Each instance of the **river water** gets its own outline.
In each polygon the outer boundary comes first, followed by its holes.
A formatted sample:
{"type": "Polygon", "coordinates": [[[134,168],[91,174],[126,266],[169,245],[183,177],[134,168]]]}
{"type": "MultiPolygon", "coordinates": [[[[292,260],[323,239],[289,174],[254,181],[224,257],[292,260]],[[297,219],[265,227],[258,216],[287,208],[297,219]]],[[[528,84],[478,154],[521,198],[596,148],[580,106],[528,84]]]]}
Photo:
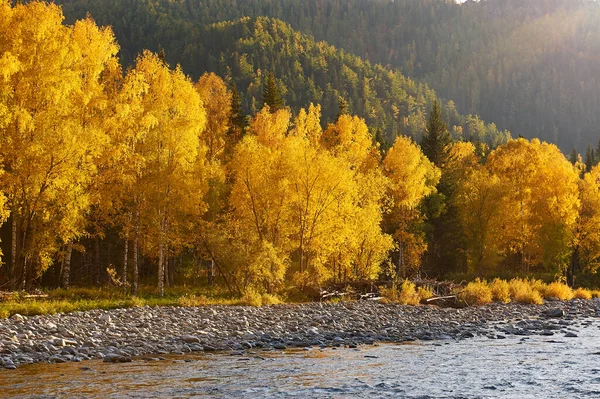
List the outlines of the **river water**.
{"type": "Polygon", "coordinates": [[[94,361],[78,363],[27,365],[13,371],[0,371],[0,397],[13,398],[200,398],[208,397],[281,398],[287,397],[310,398],[498,398],[600,398],[600,322],[595,321],[573,326],[578,337],[568,338],[559,332],[552,336],[507,337],[503,339],[480,337],[459,341],[433,341],[396,345],[364,346],[357,349],[337,348],[268,352],[259,351],[238,356],[223,354],[197,354],[169,357],[165,360],[137,360],[124,364],[111,364],[94,361]]]}

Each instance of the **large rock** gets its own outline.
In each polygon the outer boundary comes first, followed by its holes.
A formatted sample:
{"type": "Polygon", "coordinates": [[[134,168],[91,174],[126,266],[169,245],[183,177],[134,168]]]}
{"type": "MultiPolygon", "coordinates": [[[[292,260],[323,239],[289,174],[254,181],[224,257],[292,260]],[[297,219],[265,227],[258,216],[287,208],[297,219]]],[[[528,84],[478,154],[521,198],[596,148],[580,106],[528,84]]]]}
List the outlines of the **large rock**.
{"type": "Polygon", "coordinates": [[[565,314],[564,310],[559,308],[554,308],[556,309],[551,309],[545,312],[546,317],[553,318],[561,318],[565,316],[565,314]]]}
{"type": "Polygon", "coordinates": [[[186,343],[200,343],[200,339],[198,337],[191,335],[183,335],[182,337],[181,335],[181,340],[186,343]]]}
{"type": "Polygon", "coordinates": [[[122,363],[131,362],[132,360],[130,357],[117,354],[113,353],[109,353],[104,356],[103,360],[104,362],[117,363],[122,363]]]}

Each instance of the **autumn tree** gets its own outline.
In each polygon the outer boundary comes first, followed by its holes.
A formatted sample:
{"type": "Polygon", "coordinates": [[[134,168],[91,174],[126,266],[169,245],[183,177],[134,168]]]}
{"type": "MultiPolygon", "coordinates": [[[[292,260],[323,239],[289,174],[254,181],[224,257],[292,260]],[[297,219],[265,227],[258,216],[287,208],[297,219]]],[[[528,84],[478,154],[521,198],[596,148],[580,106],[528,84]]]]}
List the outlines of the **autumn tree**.
{"type": "Polygon", "coordinates": [[[577,218],[579,206],[577,177],[577,172],[556,146],[535,140],[518,139],[511,141],[495,150],[488,159],[487,166],[492,174],[496,175],[506,187],[502,205],[511,211],[512,217],[503,219],[502,233],[499,239],[505,255],[515,255],[522,270],[527,273],[532,265],[542,265],[555,270],[561,270],[566,264],[565,258],[569,256],[569,244],[573,228],[577,218]]]}
{"type": "Polygon", "coordinates": [[[391,182],[390,195],[393,201],[393,207],[387,218],[387,222],[396,242],[398,257],[396,271],[398,276],[404,277],[419,270],[422,256],[427,247],[422,229],[423,215],[420,206],[424,198],[436,192],[436,188],[441,174],[439,169],[432,164],[422,152],[419,146],[409,138],[400,135],[388,152],[383,162],[384,170],[391,182]]]}
{"type": "Polygon", "coordinates": [[[214,162],[218,160],[222,161],[226,143],[226,135],[230,128],[232,109],[232,93],[228,90],[224,81],[213,73],[205,73],[201,77],[196,85],[196,90],[198,91],[207,115],[207,120],[206,127],[202,134],[202,138],[207,149],[207,156],[210,161],[214,162]]]}
{"type": "Polygon", "coordinates": [[[127,227],[127,231],[134,231],[136,245],[140,234],[145,236],[143,251],[158,261],[158,288],[162,296],[164,290],[165,264],[171,254],[175,254],[185,246],[194,220],[198,219],[206,209],[205,196],[207,189],[208,168],[207,147],[202,136],[207,117],[200,98],[189,79],[178,68],[171,70],[165,62],[151,52],[145,52],[137,59],[135,67],[130,70],[125,78],[120,96],[122,117],[126,122],[121,128],[124,135],[127,149],[130,153],[124,174],[128,177],[129,184],[123,187],[123,196],[130,199],[128,213],[132,215],[132,227],[127,227]]]}
{"type": "Polygon", "coordinates": [[[78,21],[72,26],[62,25],[63,16],[60,7],[39,2],[12,5],[3,0],[0,4],[0,61],[2,73],[0,79],[0,155],[5,173],[2,179],[2,188],[6,194],[14,224],[13,241],[17,242],[17,255],[14,259],[21,271],[21,287],[25,288],[30,280],[39,276],[52,264],[54,256],[61,246],[67,245],[83,233],[84,217],[90,202],[89,185],[96,172],[94,162],[106,138],[101,127],[102,110],[105,105],[103,77],[105,71],[117,64],[116,54],[118,49],[110,29],[100,29],[89,19],[78,21]]]}
{"type": "Polygon", "coordinates": [[[252,287],[270,291],[282,283],[289,261],[288,254],[290,249],[288,216],[286,202],[290,195],[289,179],[289,164],[283,155],[286,136],[291,116],[288,110],[282,109],[272,114],[266,106],[254,119],[249,127],[249,132],[236,147],[230,166],[233,179],[233,184],[230,200],[232,211],[232,217],[229,221],[231,229],[235,231],[236,239],[242,241],[246,258],[254,261],[245,263],[243,270],[236,271],[237,279],[245,290],[252,287]]]}

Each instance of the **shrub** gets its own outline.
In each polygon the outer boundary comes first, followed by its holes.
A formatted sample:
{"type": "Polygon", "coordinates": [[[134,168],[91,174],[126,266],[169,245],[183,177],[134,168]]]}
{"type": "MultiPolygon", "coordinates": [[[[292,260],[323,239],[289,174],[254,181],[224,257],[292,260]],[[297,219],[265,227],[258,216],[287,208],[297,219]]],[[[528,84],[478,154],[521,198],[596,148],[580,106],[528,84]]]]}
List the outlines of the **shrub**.
{"type": "Polygon", "coordinates": [[[391,302],[400,303],[406,305],[418,305],[421,299],[419,294],[417,292],[415,284],[411,282],[408,279],[403,281],[399,289],[395,283],[391,288],[380,287],[380,291],[387,301],[382,302],[391,302]]]}
{"type": "Polygon", "coordinates": [[[545,292],[547,291],[548,285],[541,280],[537,279],[530,279],[528,281],[532,289],[536,291],[543,297],[545,297],[545,292]]]}
{"type": "Polygon", "coordinates": [[[421,302],[424,300],[426,300],[433,297],[434,295],[433,291],[425,287],[419,287],[417,290],[417,294],[419,298],[419,302],[421,302]]]}
{"type": "Polygon", "coordinates": [[[490,288],[486,282],[479,279],[477,279],[474,281],[469,283],[459,294],[459,299],[464,302],[468,305],[483,305],[488,304],[492,302],[492,292],[490,288]]]}
{"type": "Polygon", "coordinates": [[[582,299],[586,299],[587,300],[592,299],[593,295],[593,292],[588,289],[582,288],[581,287],[576,289],[573,293],[574,298],[582,299]]]}
{"type": "Polygon", "coordinates": [[[591,290],[592,297],[595,298],[600,298],[600,290],[593,290],[592,292],[591,290]]]}
{"type": "Polygon", "coordinates": [[[262,304],[262,295],[258,292],[254,290],[249,288],[250,289],[247,289],[242,299],[242,303],[243,303],[249,306],[260,307],[262,304]]]}
{"type": "Polygon", "coordinates": [[[189,294],[185,294],[178,299],[178,304],[183,307],[196,307],[206,305],[208,302],[207,298],[203,295],[197,296],[193,294],[187,295],[189,294]]]}
{"type": "Polygon", "coordinates": [[[500,278],[495,278],[492,282],[488,284],[491,291],[493,300],[499,302],[507,303],[511,301],[510,286],[508,282],[504,280],[498,279],[500,278]]]}
{"type": "Polygon", "coordinates": [[[275,305],[283,303],[284,302],[275,295],[269,294],[263,294],[261,298],[262,304],[263,305],[275,305]]]}
{"type": "Polygon", "coordinates": [[[543,287],[541,282],[538,280],[534,280],[532,281],[524,279],[518,278],[514,278],[509,283],[509,289],[512,300],[520,303],[535,304],[542,304],[543,300],[542,296],[538,290],[533,287],[536,286],[541,289],[543,287]]]}
{"type": "Polygon", "coordinates": [[[573,290],[567,285],[563,283],[557,282],[553,282],[548,285],[544,293],[544,297],[547,298],[553,297],[557,298],[561,300],[569,300],[573,298],[573,290]]]}
{"type": "Polygon", "coordinates": [[[407,279],[402,283],[399,298],[399,303],[407,305],[416,305],[420,304],[420,298],[416,290],[416,285],[407,279]]]}
{"type": "Polygon", "coordinates": [[[529,290],[525,290],[517,293],[517,295],[513,298],[516,302],[528,304],[543,304],[543,299],[540,293],[534,289],[530,288],[529,290]]]}

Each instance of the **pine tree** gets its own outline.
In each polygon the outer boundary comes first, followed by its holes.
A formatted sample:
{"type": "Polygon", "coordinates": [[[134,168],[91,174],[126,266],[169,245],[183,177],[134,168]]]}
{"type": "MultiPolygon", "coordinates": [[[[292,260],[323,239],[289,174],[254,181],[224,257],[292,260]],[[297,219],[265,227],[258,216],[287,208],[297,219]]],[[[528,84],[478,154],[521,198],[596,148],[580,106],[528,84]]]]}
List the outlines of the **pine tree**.
{"type": "Polygon", "coordinates": [[[452,141],[452,139],[446,124],[442,119],[441,110],[438,102],[435,101],[428,120],[426,130],[426,135],[424,135],[421,146],[425,155],[438,167],[442,167],[447,160],[448,150],[448,146],[452,141]]]}
{"type": "Polygon", "coordinates": [[[596,164],[600,163],[600,139],[599,137],[598,144],[595,154],[595,164],[598,165],[596,164]]]}
{"type": "Polygon", "coordinates": [[[347,101],[341,95],[338,99],[338,103],[339,109],[336,119],[337,120],[343,115],[347,115],[349,112],[349,105],[347,101]]]}
{"type": "Polygon", "coordinates": [[[570,159],[571,164],[575,165],[577,163],[578,157],[578,153],[576,149],[574,147],[570,155],[569,161],[570,159]]]}
{"type": "Polygon", "coordinates": [[[236,85],[233,81],[230,88],[231,92],[231,107],[230,122],[230,126],[242,130],[245,124],[245,118],[242,111],[241,98],[236,85]]]}
{"type": "Polygon", "coordinates": [[[595,163],[594,156],[594,150],[592,146],[588,144],[585,161],[586,168],[586,172],[590,172],[595,163]]]}
{"type": "Polygon", "coordinates": [[[280,91],[275,80],[273,73],[269,73],[266,79],[263,89],[263,94],[262,96],[264,105],[268,105],[271,113],[275,113],[283,107],[283,101],[280,95],[280,91]]]}

